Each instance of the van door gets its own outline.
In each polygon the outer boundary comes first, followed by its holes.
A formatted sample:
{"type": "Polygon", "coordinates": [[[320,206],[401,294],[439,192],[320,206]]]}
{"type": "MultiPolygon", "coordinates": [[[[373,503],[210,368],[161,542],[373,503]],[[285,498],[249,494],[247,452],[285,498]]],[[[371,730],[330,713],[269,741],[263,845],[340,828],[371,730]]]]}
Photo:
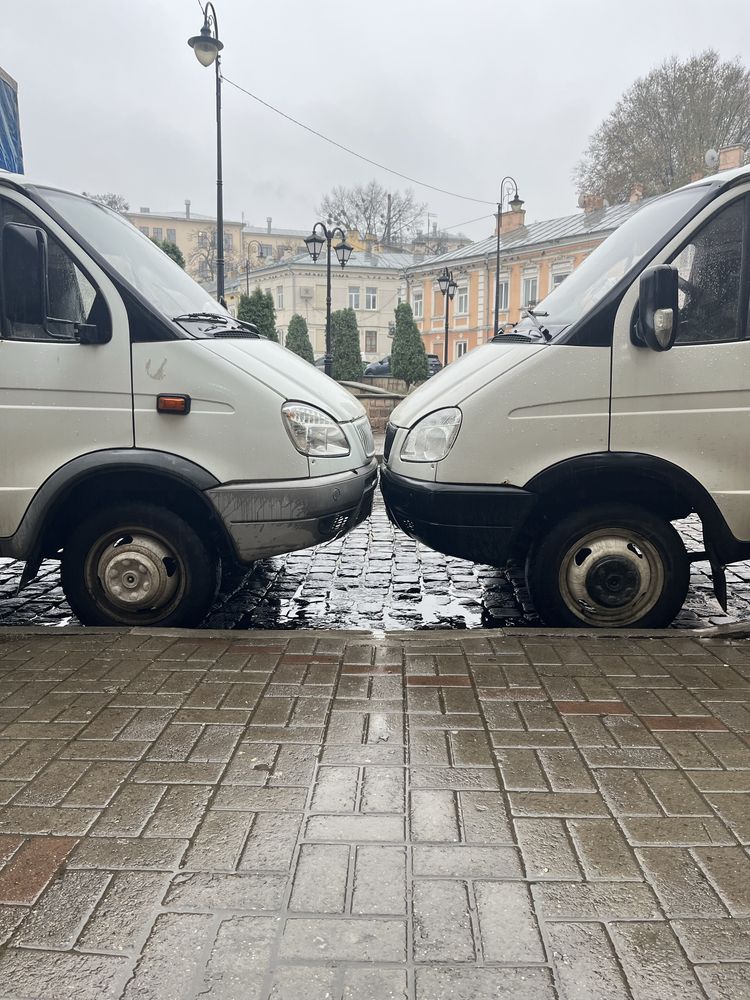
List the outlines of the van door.
{"type": "Polygon", "coordinates": [[[638,286],[629,290],[618,313],[614,342],[610,449],[658,456],[686,470],[711,493],[736,538],[750,540],[750,341],[747,337],[748,292],[750,287],[748,255],[750,196],[731,192],[702,212],[688,236],[678,238],[655,263],[668,263],[677,268],[679,277],[679,326],[673,349],[660,353],[632,343],[631,324],[638,286]]]}
{"type": "Polygon", "coordinates": [[[42,227],[25,197],[13,195],[0,198],[0,261],[4,261],[0,295],[1,334],[0,341],[0,537],[13,536],[35,492],[51,474],[75,457],[107,448],[133,446],[133,431],[130,350],[127,320],[121,299],[106,275],[77,248],[61,229],[51,222],[42,227]],[[27,234],[31,248],[39,228],[47,235],[47,315],[43,317],[25,310],[26,283],[36,265],[32,252],[26,262],[18,252],[19,235],[27,234]],[[92,345],[79,344],[77,329],[80,324],[93,325],[111,335],[107,343],[92,345]],[[5,237],[16,240],[11,254],[2,255],[5,237]],[[12,227],[31,227],[11,233],[12,227]]]}

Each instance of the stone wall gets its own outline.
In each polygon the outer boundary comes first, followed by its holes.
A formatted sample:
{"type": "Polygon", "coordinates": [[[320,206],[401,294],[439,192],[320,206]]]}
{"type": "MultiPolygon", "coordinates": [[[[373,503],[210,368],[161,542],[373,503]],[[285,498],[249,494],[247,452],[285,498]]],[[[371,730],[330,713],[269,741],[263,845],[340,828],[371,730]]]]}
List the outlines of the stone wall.
{"type": "Polygon", "coordinates": [[[363,376],[360,381],[388,391],[405,395],[409,391],[407,383],[402,380],[389,377],[363,376]]]}

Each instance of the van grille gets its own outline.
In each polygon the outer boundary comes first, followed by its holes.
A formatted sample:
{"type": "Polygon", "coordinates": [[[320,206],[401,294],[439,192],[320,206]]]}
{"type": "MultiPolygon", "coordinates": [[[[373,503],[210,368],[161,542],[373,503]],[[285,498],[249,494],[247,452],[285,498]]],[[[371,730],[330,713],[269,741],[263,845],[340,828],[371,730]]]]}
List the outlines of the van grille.
{"type": "Polygon", "coordinates": [[[375,452],[375,446],[372,432],[368,419],[364,417],[354,422],[355,429],[365,452],[366,458],[372,458],[375,452]]]}
{"type": "Polygon", "coordinates": [[[388,463],[389,456],[396,433],[396,427],[388,422],[386,427],[384,445],[384,462],[388,463]]]}

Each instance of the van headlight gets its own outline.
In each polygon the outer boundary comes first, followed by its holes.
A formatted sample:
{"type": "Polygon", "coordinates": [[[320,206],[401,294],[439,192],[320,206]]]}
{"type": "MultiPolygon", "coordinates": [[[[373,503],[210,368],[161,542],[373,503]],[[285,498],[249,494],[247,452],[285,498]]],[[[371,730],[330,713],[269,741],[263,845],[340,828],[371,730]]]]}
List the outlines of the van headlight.
{"type": "Polygon", "coordinates": [[[447,456],[456,439],[461,425],[462,415],[458,408],[452,407],[438,410],[424,417],[409,431],[401,450],[401,460],[415,462],[439,462],[447,456]]]}
{"type": "Polygon", "coordinates": [[[348,441],[340,425],[331,417],[323,411],[313,406],[299,403],[286,403],[282,408],[282,414],[285,425],[293,443],[299,452],[306,455],[334,457],[348,455],[350,450],[348,441]]]}

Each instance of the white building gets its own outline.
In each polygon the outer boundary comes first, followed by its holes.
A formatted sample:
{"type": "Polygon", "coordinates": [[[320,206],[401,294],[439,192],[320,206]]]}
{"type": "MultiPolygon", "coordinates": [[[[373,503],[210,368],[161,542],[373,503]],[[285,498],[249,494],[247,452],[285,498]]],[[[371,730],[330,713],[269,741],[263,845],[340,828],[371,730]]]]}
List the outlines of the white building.
{"type": "MultiPolygon", "coordinates": [[[[389,354],[396,307],[401,301],[407,301],[407,270],[422,259],[408,253],[354,252],[344,269],[332,258],[332,311],[350,307],[355,311],[360,334],[360,344],[363,361],[379,360],[389,354]]],[[[326,268],[324,253],[315,264],[307,253],[269,266],[256,268],[226,284],[226,298],[229,308],[236,313],[240,295],[257,287],[272,294],[276,311],[276,324],[282,344],[291,316],[297,313],[305,318],[316,357],[325,353],[326,289],[326,268]]]]}

